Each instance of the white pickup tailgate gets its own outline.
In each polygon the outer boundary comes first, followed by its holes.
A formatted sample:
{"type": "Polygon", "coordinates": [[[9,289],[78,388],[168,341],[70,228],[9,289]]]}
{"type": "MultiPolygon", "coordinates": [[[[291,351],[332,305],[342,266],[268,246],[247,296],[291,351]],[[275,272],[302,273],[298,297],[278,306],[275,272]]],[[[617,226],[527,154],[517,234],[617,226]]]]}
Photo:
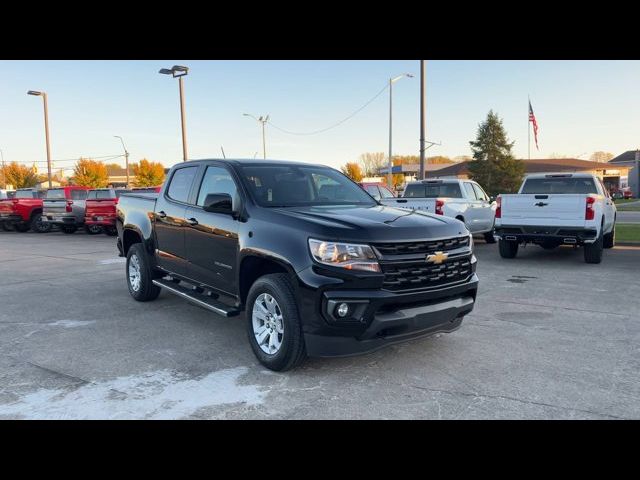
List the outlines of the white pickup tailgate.
{"type": "Polygon", "coordinates": [[[413,199],[409,198],[386,198],[379,201],[384,205],[400,208],[423,211],[431,213],[435,213],[436,198],[417,198],[413,199]]]}
{"type": "Polygon", "coordinates": [[[586,194],[512,194],[510,195],[501,195],[502,225],[548,225],[581,226],[585,224],[586,194]]]}

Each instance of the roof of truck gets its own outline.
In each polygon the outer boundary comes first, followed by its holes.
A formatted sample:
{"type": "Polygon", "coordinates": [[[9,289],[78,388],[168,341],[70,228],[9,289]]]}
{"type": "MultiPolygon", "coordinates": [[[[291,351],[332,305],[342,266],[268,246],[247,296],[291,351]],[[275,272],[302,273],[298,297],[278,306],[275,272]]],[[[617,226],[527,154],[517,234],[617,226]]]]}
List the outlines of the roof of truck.
{"type": "Polygon", "coordinates": [[[174,165],[174,166],[181,165],[185,163],[198,163],[210,161],[216,161],[239,165],[247,165],[258,166],[267,164],[268,165],[283,165],[318,166],[318,167],[333,168],[326,165],[297,161],[272,159],[236,158],[209,158],[207,159],[201,159],[191,160],[174,165]]]}
{"type": "Polygon", "coordinates": [[[556,172],[554,173],[535,173],[526,175],[524,179],[537,178],[547,178],[556,177],[563,178],[561,177],[584,178],[592,178],[596,175],[586,172],[556,172]]]}

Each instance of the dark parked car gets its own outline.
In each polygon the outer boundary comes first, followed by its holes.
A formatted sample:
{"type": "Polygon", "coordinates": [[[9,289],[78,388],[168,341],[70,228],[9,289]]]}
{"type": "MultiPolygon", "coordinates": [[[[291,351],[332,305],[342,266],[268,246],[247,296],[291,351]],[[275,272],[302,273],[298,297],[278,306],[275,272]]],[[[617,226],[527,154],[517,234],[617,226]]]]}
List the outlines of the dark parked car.
{"type": "Polygon", "coordinates": [[[173,167],[159,195],[123,194],[117,207],[118,246],[122,256],[127,256],[126,275],[130,294],[138,301],[155,300],[162,288],[225,317],[244,313],[249,342],[259,361],[272,370],[287,370],[299,364],[306,356],[342,356],[367,352],[401,341],[457,329],[474,307],[478,283],[472,237],[464,224],[454,219],[380,205],[358,185],[331,167],[291,162],[255,160],[201,160],[181,163],[173,167]]]}

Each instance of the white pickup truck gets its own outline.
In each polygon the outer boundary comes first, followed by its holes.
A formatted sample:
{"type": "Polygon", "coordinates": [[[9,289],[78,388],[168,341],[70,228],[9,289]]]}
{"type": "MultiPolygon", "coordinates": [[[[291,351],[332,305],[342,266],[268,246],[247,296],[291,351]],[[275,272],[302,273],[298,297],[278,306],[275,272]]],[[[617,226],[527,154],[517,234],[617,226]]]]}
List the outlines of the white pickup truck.
{"type": "Polygon", "coordinates": [[[438,215],[442,215],[458,219],[463,222],[472,234],[483,234],[487,243],[495,243],[493,232],[496,203],[491,201],[489,197],[478,183],[470,180],[448,179],[440,179],[436,180],[423,180],[408,183],[402,198],[384,198],[380,200],[381,204],[407,209],[424,211],[438,215]]]}
{"type": "Polygon", "coordinates": [[[615,243],[616,208],[607,190],[596,175],[584,173],[560,173],[558,174],[533,174],[525,178],[518,194],[500,195],[497,200],[495,235],[499,240],[500,255],[504,258],[513,258],[517,255],[519,244],[536,243],[546,249],[552,249],[564,244],[584,246],[584,258],[587,263],[601,263],[603,248],[612,248],[615,243]]]}

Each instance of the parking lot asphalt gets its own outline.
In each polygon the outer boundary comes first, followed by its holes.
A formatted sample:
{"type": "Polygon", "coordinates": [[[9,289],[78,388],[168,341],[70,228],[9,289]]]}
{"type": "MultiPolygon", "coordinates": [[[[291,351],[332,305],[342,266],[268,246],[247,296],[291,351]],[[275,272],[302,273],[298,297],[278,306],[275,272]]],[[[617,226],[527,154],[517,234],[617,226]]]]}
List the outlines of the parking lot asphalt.
{"type": "Polygon", "coordinates": [[[391,347],[368,355],[337,359],[310,359],[299,369],[284,373],[269,372],[257,363],[247,342],[243,317],[224,319],[164,292],[152,303],[136,303],[127,292],[123,259],[117,257],[114,237],[55,233],[47,234],[0,232],[0,418],[113,419],[176,418],[209,419],[349,419],[603,419],[640,418],[640,247],[620,247],[606,251],[601,265],[585,264],[581,249],[565,248],[548,251],[532,246],[523,249],[515,260],[500,259],[496,246],[477,242],[478,272],[481,284],[476,307],[458,331],[391,347]]]}

